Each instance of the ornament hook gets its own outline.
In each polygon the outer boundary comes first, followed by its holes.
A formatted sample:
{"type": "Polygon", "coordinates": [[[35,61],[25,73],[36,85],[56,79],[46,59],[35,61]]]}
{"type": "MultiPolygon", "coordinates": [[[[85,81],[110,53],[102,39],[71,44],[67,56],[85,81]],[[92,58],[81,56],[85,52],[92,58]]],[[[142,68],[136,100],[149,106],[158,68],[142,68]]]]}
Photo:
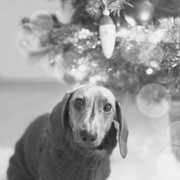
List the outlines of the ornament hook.
{"type": "Polygon", "coordinates": [[[110,13],[108,9],[108,3],[109,5],[108,0],[102,0],[103,4],[104,4],[104,8],[103,15],[108,16],[109,16],[110,13]]]}

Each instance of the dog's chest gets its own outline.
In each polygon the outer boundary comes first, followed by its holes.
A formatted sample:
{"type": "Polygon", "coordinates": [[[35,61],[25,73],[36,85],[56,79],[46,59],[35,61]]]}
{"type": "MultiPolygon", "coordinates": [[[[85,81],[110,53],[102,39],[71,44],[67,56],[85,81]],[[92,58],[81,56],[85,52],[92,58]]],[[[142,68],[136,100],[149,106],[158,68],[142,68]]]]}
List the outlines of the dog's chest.
{"type": "MultiPolygon", "coordinates": [[[[109,158],[103,159],[103,161],[98,167],[96,162],[96,168],[93,168],[93,166],[90,168],[78,165],[77,162],[73,161],[72,159],[68,158],[68,156],[65,152],[58,150],[60,151],[53,152],[52,154],[52,151],[44,152],[41,158],[40,171],[40,180],[89,180],[106,180],[108,177],[110,173],[110,165],[109,158]]],[[[91,162],[92,166],[93,165],[92,163],[94,162],[91,162]]]]}

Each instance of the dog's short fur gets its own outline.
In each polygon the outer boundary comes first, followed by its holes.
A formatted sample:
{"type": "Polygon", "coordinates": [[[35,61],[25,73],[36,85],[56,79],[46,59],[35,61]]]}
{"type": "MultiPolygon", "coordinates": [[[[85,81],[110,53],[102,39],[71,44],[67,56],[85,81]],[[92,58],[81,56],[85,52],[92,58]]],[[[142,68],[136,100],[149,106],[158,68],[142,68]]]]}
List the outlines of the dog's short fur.
{"type": "Polygon", "coordinates": [[[107,89],[103,87],[92,85],[84,85],[72,92],[67,92],[61,102],[56,105],[51,114],[45,114],[38,118],[30,125],[21,139],[17,142],[16,146],[15,153],[10,160],[10,165],[8,169],[8,176],[9,180],[37,180],[42,179],[54,180],[58,179],[65,180],[65,179],[74,180],[75,177],[79,180],[85,180],[87,175],[89,180],[104,180],[108,177],[110,172],[109,163],[109,156],[116,144],[116,129],[114,129],[114,124],[116,121],[119,125],[118,131],[119,131],[118,137],[121,156],[125,158],[127,154],[127,147],[128,129],[125,120],[122,116],[121,108],[119,102],[117,102],[113,94],[107,89]],[[66,149],[69,142],[73,144],[71,149],[76,153],[77,149],[82,150],[85,156],[90,163],[82,163],[83,155],[80,153],[75,156],[72,155],[72,158],[80,158],[75,161],[80,161],[81,165],[75,162],[70,162],[75,166],[72,166],[75,170],[77,165],[79,172],[87,165],[87,173],[82,175],[83,174],[74,175],[66,177],[63,176],[63,172],[57,170],[61,165],[63,156],[62,153],[64,153],[65,162],[71,155],[71,150],[66,159],[65,156],[69,153],[67,149],[62,150],[64,145],[66,149]],[[99,158],[98,154],[104,154],[98,161],[98,163],[93,161],[99,158]],[[67,139],[66,134],[73,139],[64,143],[67,139]],[[98,152],[92,156],[93,152],[98,152]],[[102,174],[104,170],[105,175],[102,174]]]}

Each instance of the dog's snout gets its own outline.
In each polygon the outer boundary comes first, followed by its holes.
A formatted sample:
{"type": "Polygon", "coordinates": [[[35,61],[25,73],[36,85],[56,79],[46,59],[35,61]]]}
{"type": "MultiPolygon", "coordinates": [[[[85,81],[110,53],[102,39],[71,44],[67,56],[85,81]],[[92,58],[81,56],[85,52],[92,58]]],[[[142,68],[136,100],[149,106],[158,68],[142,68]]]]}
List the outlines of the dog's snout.
{"type": "Polygon", "coordinates": [[[83,142],[86,143],[93,143],[97,138],[97,133],[89,133],[88,131],[84,130],[83,129],[80,133],[80,136],[83,142]]]}

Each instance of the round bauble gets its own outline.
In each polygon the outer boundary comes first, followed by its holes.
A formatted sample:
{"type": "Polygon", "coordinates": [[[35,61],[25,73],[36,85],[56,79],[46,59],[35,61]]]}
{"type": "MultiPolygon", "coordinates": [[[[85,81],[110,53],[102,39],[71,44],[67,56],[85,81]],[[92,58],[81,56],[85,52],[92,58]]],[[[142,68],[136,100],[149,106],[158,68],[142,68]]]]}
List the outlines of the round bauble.
{"type": "Polygon", "coordinates": [[[104,56],[109,59],[112,56],[114,49],[116,37],[116,30],[115,25],[111,17],[106,15],[104,15],[101,20],[99,30],[100,37],[101,41],[101,45],[103,52],[104,56]]]}
{"type": "Polygon", "coordinates": [[[43,35],[49,33],[53,27],[53,20],[50,14],[51,13],[49,13],[45,11],[38,11],[34,13],[30,18],[30,20],[29,24],[31,29],[35,34],[39,35],[43,35]]]}
{"type": "Polygon", "coordinates": [[[124,9],[123,12],[125,20],[132,26],[148,24],[152,19],[154,15],[154,7],[150,2],[143,0],[130,0],[130,2],[129,3],[133,6],[131,6],[127,4],[124,5],[124,9]]]}

